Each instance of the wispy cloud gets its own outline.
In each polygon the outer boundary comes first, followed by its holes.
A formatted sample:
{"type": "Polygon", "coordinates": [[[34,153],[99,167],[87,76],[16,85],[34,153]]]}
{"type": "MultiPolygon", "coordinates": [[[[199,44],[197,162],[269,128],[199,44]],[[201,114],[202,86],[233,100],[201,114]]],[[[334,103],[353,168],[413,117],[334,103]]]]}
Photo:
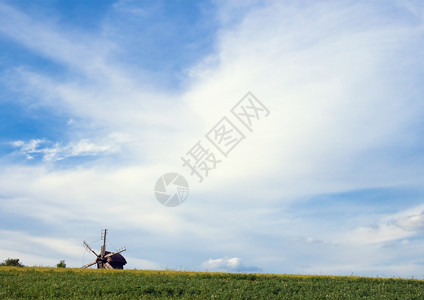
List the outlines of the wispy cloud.
{"type": "Polygon", "coordinates": [[[21,260],[23,264],[30,264],[38,261],[38,265],[57,263],[61,257],[74,258],[72,259],[79,258],[82,252],[75,240],[69,239],[62,239],[39,236],[32,235],[17,231],[0,230],[0,239],[2,243],[2,248],[0,251],[0,255],[6,257],[15,257],[16,254],[21,260]],[[49,253],[50,257],[46,257],[45,253],[49,253]]]}
{"type": "Polygon", "coordinates": [[[67,67],[91,76],[97,75],[107,76],[111,74],[111,66],[107,67],[104,62],[104,58],[110,48],[106,41],[101,42],[101,39],[95,39],[91,36],[82,32],[74,31],[67,31],[65,36],[60,29],[60,25],[52,19],[46,22],[42,22],[29,16],[9,5],[2,3],[0,6],[0,32],[4,35],[23,45],[33,51],[52,60],[66,65],[67,67]]]}
{"type": "Polygon", "coordinates": [[[127,135],[114,133],[99,141],[93,141],[89,139],[84,139],[64,145],[57,143],[52,144],[50,141],[39,139],[33,139],[26,142],[19,140],[11,142],[11,145],[20,149],[19,150],[28,160],[32,160],[36,156],[41,154],[43,161],[57,161],[72,157],[95,156],[102,156],[114,154],[119,152],[122,146],[130,141],[130,139],[127,135]]]}
{"type": "Polygon", "coordinates": [[[400,216],[391,221],[391,225],[392,224],[406,231],[411,231],[415,232],[420,233],[423,231],[424,227],[424,211],[423,211],[415,213],[409,214],[405,216],[400,216]]]}

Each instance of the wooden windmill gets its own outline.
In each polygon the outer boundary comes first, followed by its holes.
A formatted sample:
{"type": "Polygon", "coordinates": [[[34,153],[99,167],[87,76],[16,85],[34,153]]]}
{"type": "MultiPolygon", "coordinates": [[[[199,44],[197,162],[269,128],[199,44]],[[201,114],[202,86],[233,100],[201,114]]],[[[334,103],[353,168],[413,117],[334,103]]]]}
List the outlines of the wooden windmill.
{"type": "Polygon", "coordinates": [[[83,243],[84,247],[91,252],[96,256],[96,260],[93,262],[85,265],[81,268],[88,268],[96,264],[98,269],[123,269],[123,266],[127,263],[124,257],[120,253],[127,250],[123,247],[115,252],[106,251],[106,242],[107,228],[102,231],[101,239],[103,239],[103,244],[101,247],[100,254],[97,254],[89,245],[85,240],[83,243]]]}

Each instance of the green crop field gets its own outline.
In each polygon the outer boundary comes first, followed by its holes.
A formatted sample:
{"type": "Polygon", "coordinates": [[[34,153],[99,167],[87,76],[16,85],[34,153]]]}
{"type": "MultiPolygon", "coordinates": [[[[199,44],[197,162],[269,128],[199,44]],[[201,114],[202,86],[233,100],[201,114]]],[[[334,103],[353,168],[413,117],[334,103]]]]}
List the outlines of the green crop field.
{"type": "Polygon", "coordinates": [[[280,275],[260,274],[241,274],[165,271],[117,270],[37,268],[0,267],[0,299],[51,299],[55,298],[76,299],[142,299],[165,298],[200,299],[359,299],[424,299],[424,281],[409,279],[393,279],[353,277],[280,275]]]}

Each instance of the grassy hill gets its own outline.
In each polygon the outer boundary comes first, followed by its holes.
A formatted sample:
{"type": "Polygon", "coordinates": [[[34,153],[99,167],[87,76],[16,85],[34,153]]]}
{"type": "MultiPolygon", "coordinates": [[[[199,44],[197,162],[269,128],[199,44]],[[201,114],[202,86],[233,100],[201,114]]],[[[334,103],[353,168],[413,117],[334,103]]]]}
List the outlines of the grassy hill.
{"type": "Polygon", "coordinates": [[[355,277],[311,276],[259,274],[241,274],[163,271],[74,269],[0,267],[0,299],[42,298],[47,299],[57,298],[76,299],[141,299],[164,298],[199,299],[355,299],[424,299],[424,280],[392,279],[355,277]]]}

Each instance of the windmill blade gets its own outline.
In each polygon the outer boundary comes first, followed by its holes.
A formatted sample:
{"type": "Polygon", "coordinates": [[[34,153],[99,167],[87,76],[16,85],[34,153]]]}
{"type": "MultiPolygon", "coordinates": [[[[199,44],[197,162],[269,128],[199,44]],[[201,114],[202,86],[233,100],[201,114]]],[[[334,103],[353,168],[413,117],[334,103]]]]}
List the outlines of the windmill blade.
{"type": "Polygon", "coordinates": [[[122,249],[116,252],[110,253],[104,256],[104,258],[107,258],[119,253],[124,252],[122,251],[126,251],[125,247],[124,249],[122,249]]]}
{"type": "Polygon", "coordinates": [[[93,262],[85,265],[81,268],[87,268],[92,266],[97,263],[97,260],[93,262]]]}
{"type": "Polygon", "coordinates": [[[94,255],[98,256],[94,250],[92,250],[92,249],[85,240],[83,243],[83,244],[85,247],[87,249],[93,253],[94,255]]]}
{"type": "Polygon", "coordinates": [[[115,269],[108,263],[110,262],[106,262],[103,264],[104,268],[109,269],[115,269]]]}

